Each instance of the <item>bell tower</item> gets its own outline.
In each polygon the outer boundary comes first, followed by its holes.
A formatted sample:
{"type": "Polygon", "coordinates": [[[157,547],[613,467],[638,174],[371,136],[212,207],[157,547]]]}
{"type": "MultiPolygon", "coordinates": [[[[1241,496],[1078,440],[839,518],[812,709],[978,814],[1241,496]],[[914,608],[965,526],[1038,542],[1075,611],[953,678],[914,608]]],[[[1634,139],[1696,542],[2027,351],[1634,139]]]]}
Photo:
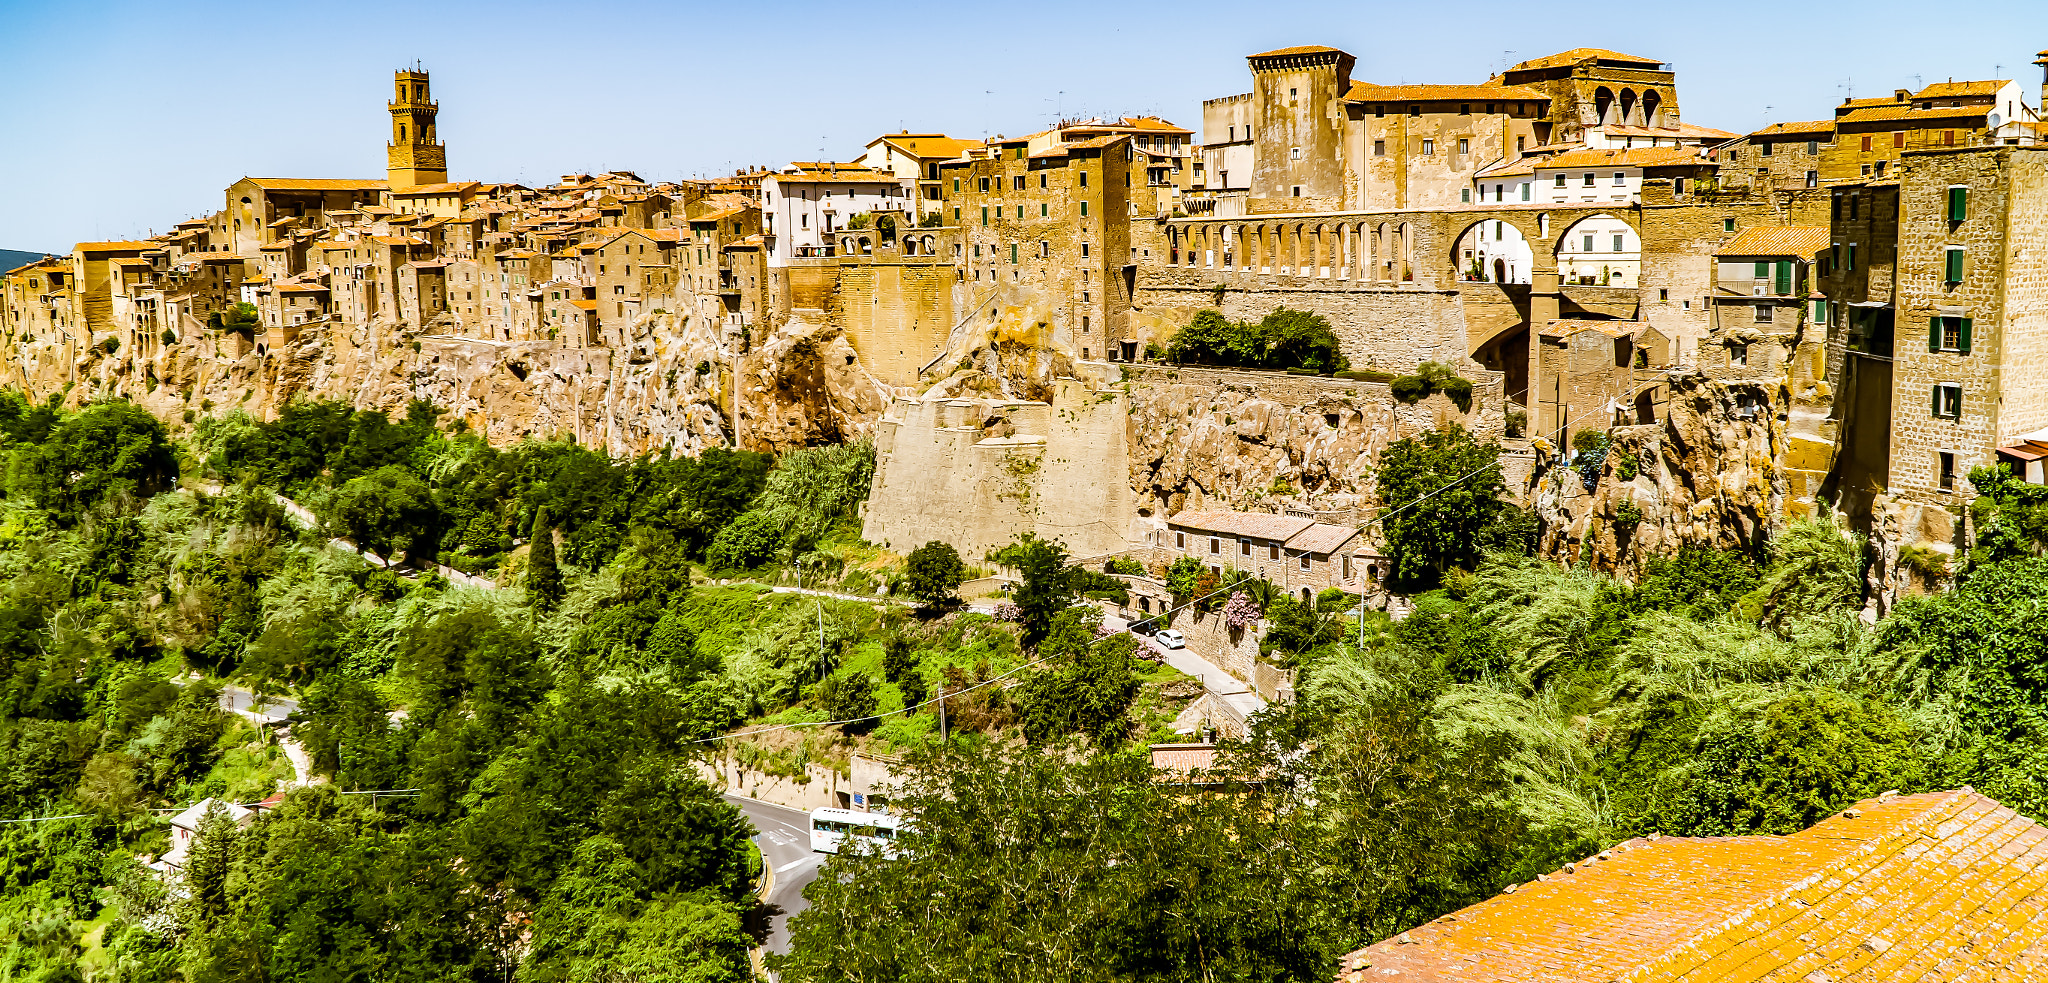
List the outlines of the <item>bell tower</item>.
{"type": "Polygon", "coordinates": [[[444,145],[438,141],[435,123],[438,106],[430,98],[429,73],[417,67],[395,72],[395,99],[388,104],[392,119],[392,140],[387,147],[387,175],[390,186],[395,188],[444,183],[448,180],[444,145]]]}

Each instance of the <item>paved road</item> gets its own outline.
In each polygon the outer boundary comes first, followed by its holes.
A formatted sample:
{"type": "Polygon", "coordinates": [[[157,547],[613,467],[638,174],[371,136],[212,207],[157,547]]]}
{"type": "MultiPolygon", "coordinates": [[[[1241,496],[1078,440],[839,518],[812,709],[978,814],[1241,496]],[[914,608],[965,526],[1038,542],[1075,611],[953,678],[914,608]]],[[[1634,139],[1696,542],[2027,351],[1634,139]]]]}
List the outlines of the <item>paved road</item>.
{"type": "Polygon", "coordinates": [[[724,798],[741,808],[758,832],[754,839],[762,852],[765,864],[776,872],[774,885],[766,900],[771,907],[781,909],[771,918],[771,931],[764,946],[769,953],[786,953],[789,945],[788,918],[809,907],[801,892],[817,877],[825,855],[810,850],[808,813],[803,811],[727,793],[724,798]]]}
{"type": "Polygon", "coordinates": [[[278,696],[261,697],[263,705],[259,708],[255,705],[260,698],[251,691],[238,686],[225,686],[221,688],[220,701],[222,709],[239,714],[260,717],[266,722],[279,724],[298,709],[297,701],[288,697],[278,696]]]}
{"type": "MultiPolygon", "coordinates": [[[[1187,649],[1166,649],[1153,637],[1136,635],[1137,641],[1162,657],[1165,662],[1180,671],[1201,680],[1206,689],[1246,719],[1266,709],[1267,702],[1242,681],[1187,649]]],[[[1114,629],[1127,630],[1130,622],[1113,614],[1105,614],[1104,625],[1114,629]]]]}

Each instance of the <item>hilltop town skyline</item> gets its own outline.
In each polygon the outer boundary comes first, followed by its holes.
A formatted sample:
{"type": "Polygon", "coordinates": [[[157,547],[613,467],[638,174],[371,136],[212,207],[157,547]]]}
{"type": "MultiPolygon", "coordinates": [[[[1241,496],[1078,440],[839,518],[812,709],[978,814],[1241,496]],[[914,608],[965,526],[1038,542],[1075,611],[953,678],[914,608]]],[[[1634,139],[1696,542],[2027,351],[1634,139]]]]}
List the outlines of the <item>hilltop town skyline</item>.
{"type": "MultiPolygon", "coordinates": [[[[1476,83],[1516,60],[1587,45],[1645,54],[1672,63],[1688,93],[1688,120],[1740,133],[1777,121],[1819,118],[1850,91],[1869,96],[1950,78],[2029,77],[2030,44],[1964,25],[2025,20],[2025,4],[1989,2],[1956,6],[1957,17],[1904,32],[1878,30],[1882,15],[1845,22],[1831,10],[1790,9],[1776,14],[1784,29],[1763,37],[1745,25],[1649,12],[1620,23],[1515,18],[1513,5],[1481,5],[1430,35],[1429,10],[1316,8],[1232,30],[1157,30],[1113,17],[1077,37],[1072,18],[1098,9],[1055,5],[1031,22],[1014,24],[909,10],[913,39],[891,39],[884,23],[757,36],[788,65],[825,66],[866,45],[881,45],[882,55],[863,85],[808,87],[828,69],[770,70],[745,84],[757,43],[703,45],[696,39],[756,32],[742,13],[688,8],[627,7],[608,19],[632,24],[647,57],[607,60],[578,84],[518,82],[527,66],[575,56],[549,31],[516,29],[541,10],[511,5],[483,13],[465,4],[363,10],[403,15],[416,29],[319,55],[319,67],[288,84],[239,88],[228,117],[197,98],[153,101],[145,114],[129,108],[163,71],[154,53],[185,39],[238,52],[236,76],[273,78],[302,69],[304,56],[263,39],[322,29],[316,14],[222,3],[188,4],[171,11],[121,4],[21,9],[14,18],[24,55],[0,66],[0,86],[31,93],[44,79],[71,75],[64,118],[36,124],[65,167],[50,168],[46,154],[0,153],[0,248],[61,252],[74,242],[144,237],[206,210],[220,187],[241,176],[374,177],[384,72],[417,61],[436,74],[439,95],[451,105],[442,132],[462,149],[450,166],[453,178],[536,184],[567,172],[630,169],[652,180],[677,180],[808,159],[851,159],[874,133],[906,129],[972,138],[1026,133],[1065,118],[1153,114],[1199,132],[1201,100],[1238,90],[1243,54],[1292,44],[1333,42],[1359,54],[1358,78],[1381,83],[1476,83]]],[[[0,112],[26,126],[32,104],[16,102],[0,112]]],[[[1189,25],[1217,23],[1198,6],[1179,11],[1189,25]]]]}

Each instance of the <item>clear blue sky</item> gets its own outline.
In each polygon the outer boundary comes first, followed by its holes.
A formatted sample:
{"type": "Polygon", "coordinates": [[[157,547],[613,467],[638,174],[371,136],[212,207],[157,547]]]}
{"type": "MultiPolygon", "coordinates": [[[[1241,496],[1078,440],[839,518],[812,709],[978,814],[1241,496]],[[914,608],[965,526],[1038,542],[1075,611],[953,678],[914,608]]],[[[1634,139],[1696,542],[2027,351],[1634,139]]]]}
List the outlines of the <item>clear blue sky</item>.
{"type": "Polygon", "coordinates": [[[65,251],[74,241],[139,236],[221,207],[221,189],[242,176],[382,177],[392,70],[418,58],[431,72],[454,178],[543,182],[572,171],[624,168],[656,181],[819,157],[850,159],[873,135],[906,127],[972,137],[1040,129],[1062,108],[1067,114],[1157,113],[1198,130],[1201,99],[1247,90],[1244,54],[1292,44],[1331,44],[1357,55],[1357,78],[1388,82],[1479,82],[1506,63],[1580,46],[1606,47],[1675,64],[1684,119],[1739,132],[1776,120],[1823,118],[1848,89],[1865,96],[1946,78],[2017,77],[2036,99],[2041,76],[2031,61],[2048,43],[2048,5],[2041,0],[1737,4],[1463,2],[1126,3],[1015,0],[1003,3],[734,3],[322,2],[0,2],[0,248],[65,251]]]}

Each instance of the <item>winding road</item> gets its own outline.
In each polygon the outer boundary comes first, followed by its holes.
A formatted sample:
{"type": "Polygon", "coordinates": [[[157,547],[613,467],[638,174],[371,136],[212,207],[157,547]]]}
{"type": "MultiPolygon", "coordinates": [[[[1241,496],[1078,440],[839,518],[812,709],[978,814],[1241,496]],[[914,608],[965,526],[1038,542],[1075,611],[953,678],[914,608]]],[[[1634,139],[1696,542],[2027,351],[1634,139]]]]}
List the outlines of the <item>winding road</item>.
{"type": "Polygon", "coordinates": [[[810,850],[809,817],[807,812],[728,793],[723,798],[740,807],[758,832],[753,838],[760,848],[764,863],[773,873],[774,883],[764,900],[772,910],[771,929],[763,947],[765,951],[780,954],[789,951],[788,919],[809,906],[801,893],[817,876],[825,856],[810,850]]]}

